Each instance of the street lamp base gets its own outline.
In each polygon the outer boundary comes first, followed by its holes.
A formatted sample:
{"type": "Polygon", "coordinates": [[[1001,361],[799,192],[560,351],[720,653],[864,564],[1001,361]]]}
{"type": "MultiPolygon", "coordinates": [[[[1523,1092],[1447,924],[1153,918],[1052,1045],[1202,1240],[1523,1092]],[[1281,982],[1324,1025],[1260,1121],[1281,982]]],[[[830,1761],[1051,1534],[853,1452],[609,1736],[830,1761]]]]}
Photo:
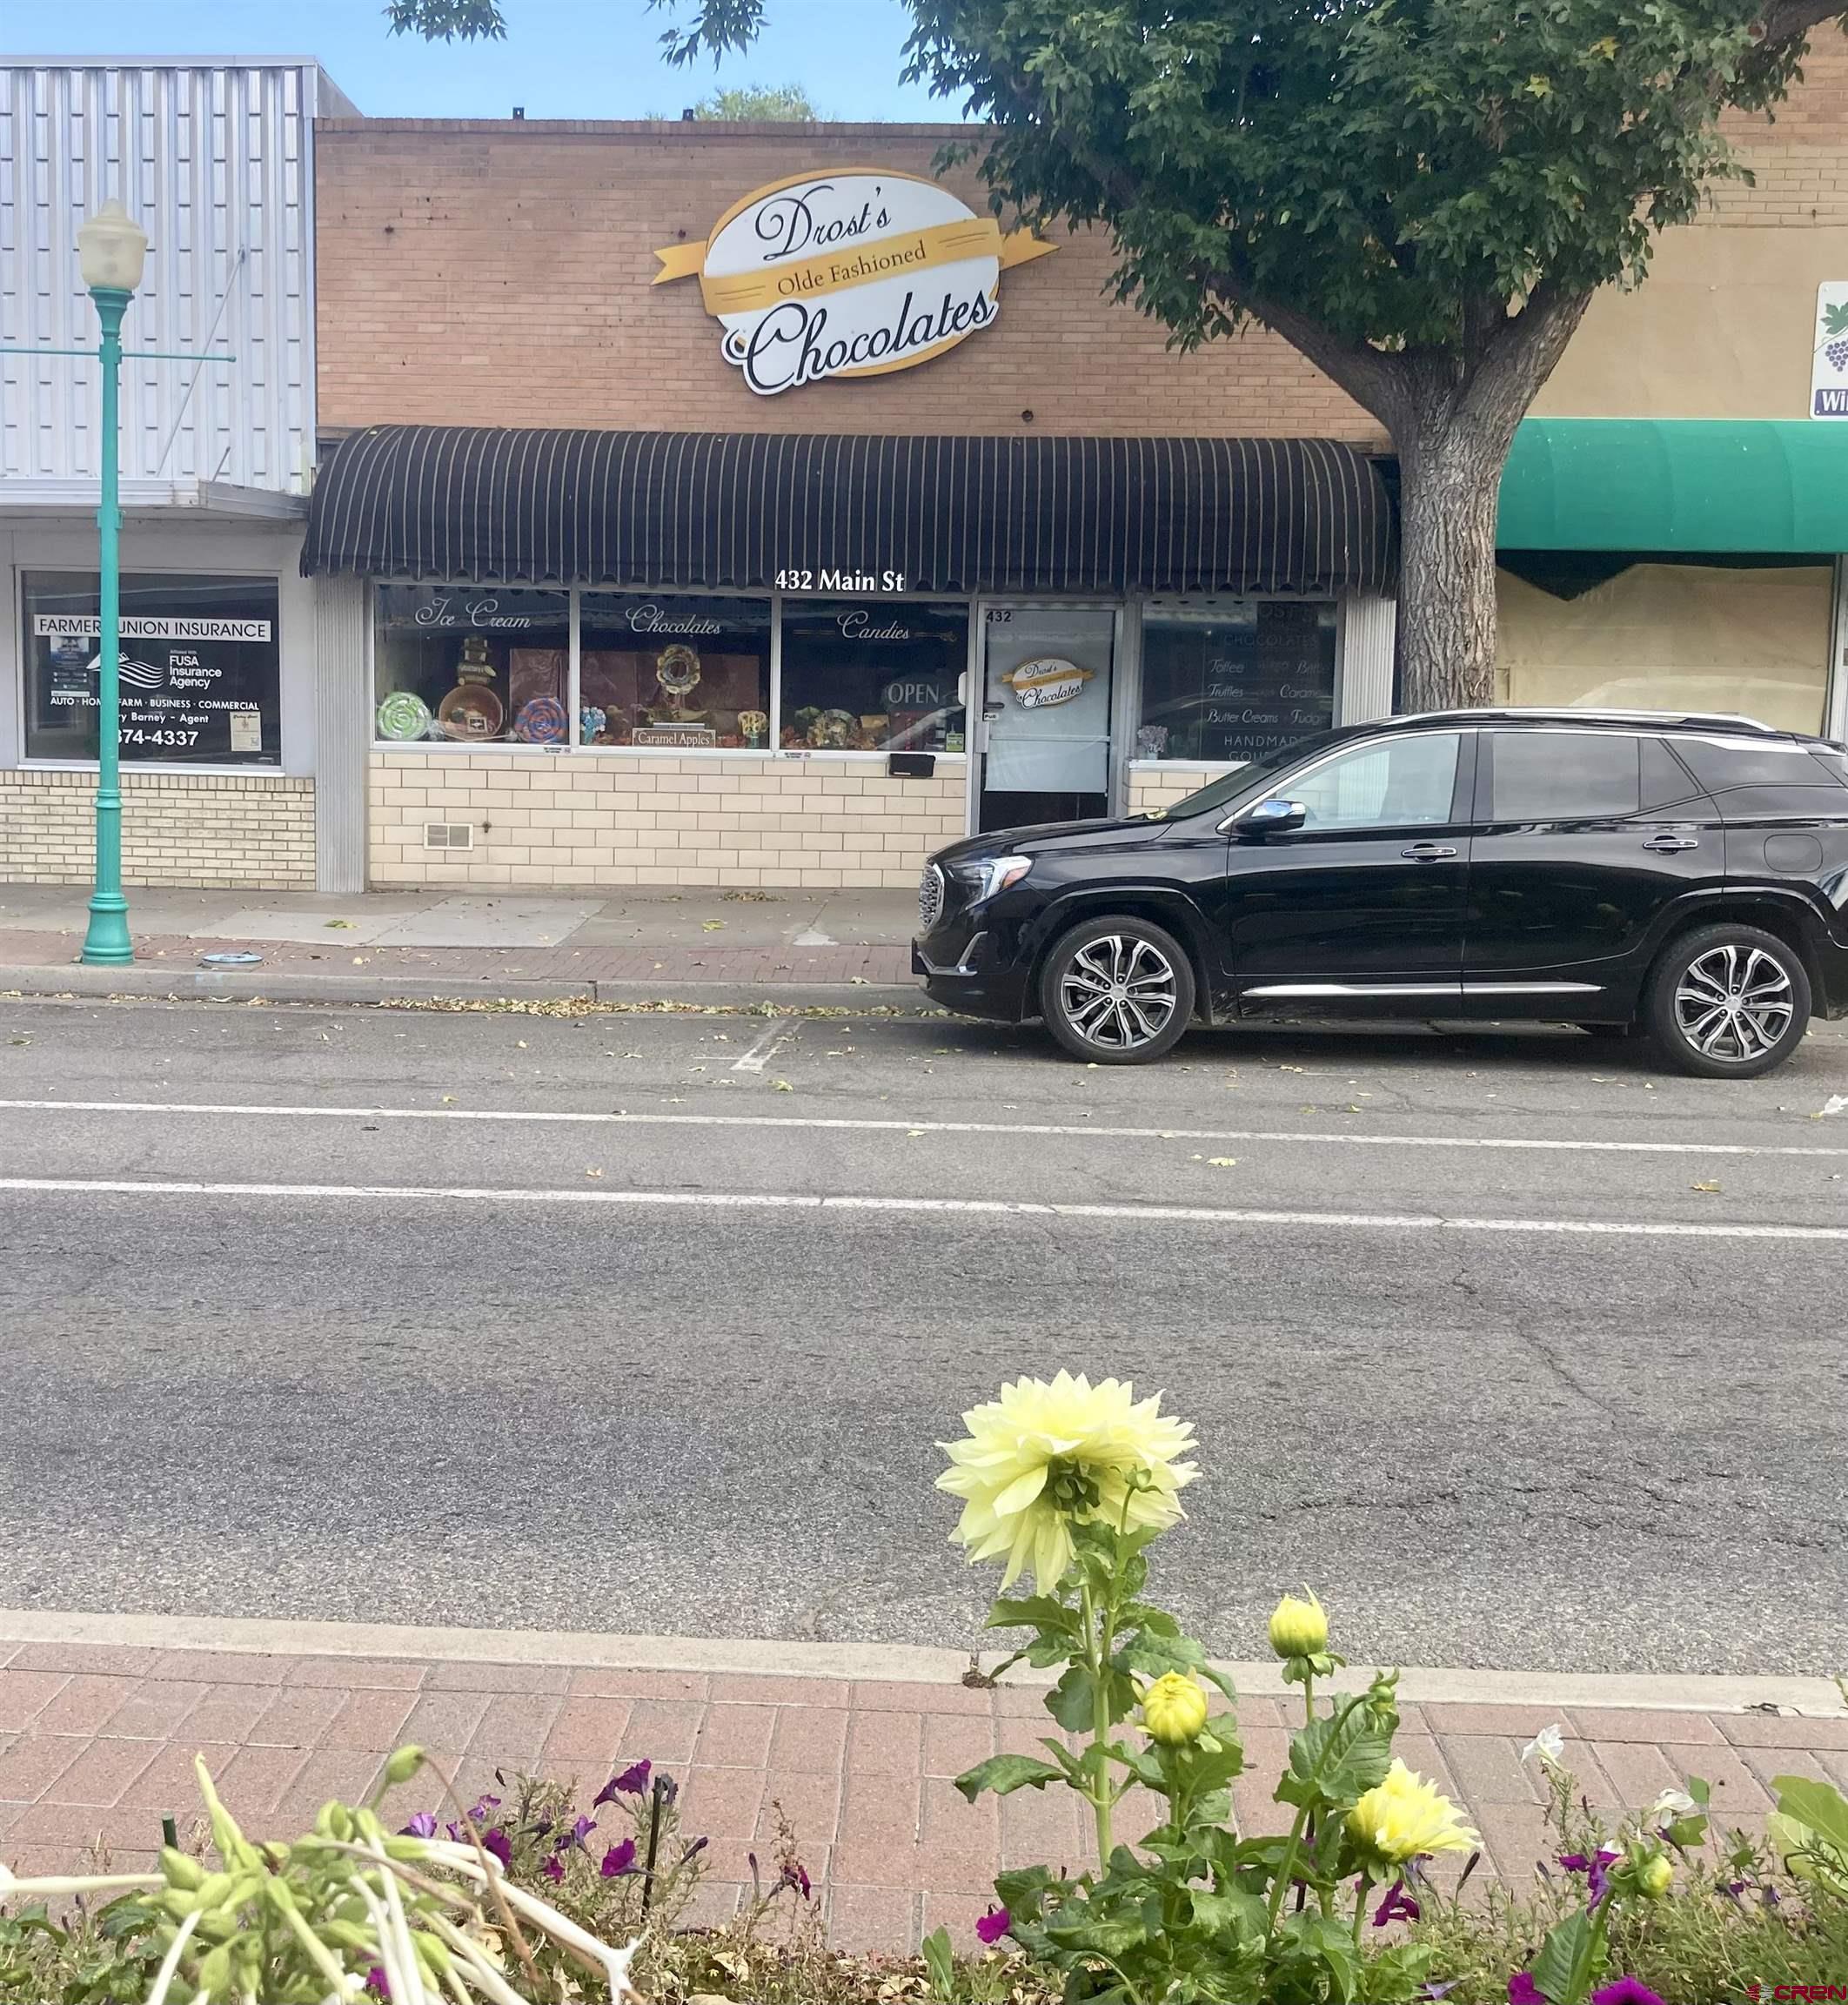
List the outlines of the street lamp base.
{"type": "Polygon", "coordinates": [[[134,956],[127,921],[128,902],[121,894],[98,894],[93,896],[89,904],[90,918],[80,960],[84,964],[96,966],[132,966],[134,956]]]}

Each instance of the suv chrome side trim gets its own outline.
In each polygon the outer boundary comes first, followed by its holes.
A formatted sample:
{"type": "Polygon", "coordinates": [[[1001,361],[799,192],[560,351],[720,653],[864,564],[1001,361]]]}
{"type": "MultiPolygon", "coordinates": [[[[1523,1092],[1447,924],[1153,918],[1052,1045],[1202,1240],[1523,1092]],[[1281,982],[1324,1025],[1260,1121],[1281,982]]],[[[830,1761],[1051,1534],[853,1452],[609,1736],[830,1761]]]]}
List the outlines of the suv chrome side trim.
{"type": "Polygon", "coordinates": [[[1524,996],[1603,994],[1604,985],[1574,982],[1466,982],[1463,985],[1464,994],[1471,996],[1524,996]]]}
{"type": "Polygon", "coordinates": [[[1462,983],[1454,982],[1431,984],[1356,984],[1336,982],[1318,982],[1267,984],[1242,990],[1241,998],[1290,999],[1389,997],[1420,997],[1459,998],[1463,992],[1462,983]]]}

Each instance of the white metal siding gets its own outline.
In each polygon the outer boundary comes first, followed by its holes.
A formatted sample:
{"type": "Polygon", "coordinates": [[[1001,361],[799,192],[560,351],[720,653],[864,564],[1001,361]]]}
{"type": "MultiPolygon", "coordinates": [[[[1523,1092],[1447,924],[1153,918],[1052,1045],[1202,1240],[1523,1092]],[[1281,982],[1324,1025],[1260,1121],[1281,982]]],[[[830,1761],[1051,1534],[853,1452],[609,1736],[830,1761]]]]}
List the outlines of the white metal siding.
{"type": "MultiPolygon", "coordinates": [[[[124,322],[122,426],[124,481],[211,482],[284,493],[305,493],[314,433],[312,124],[319,72],[301,64],[137,65],[46,62],[0,69],[0,344],[93,348],[97,318],[80,279],[75,232],[103,200],[117,196],[151,236],[145,278],[124,322]],[[132,360],[136,348],[195,352],[210,347],[231,351],[231,365],[132,360]]],[[[77,358],[0,356],[0,479],[10,484],[97,479],[97,367],[77,358]]]]}

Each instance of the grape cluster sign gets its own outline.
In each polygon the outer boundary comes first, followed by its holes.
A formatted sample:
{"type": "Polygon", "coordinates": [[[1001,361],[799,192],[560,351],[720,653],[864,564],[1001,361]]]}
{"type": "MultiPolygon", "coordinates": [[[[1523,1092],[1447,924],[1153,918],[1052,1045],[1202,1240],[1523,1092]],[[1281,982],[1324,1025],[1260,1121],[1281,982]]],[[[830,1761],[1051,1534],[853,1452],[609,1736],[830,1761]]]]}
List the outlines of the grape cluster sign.
{"type": "Polygon", "coordinates": [[[1811,416],[1823,419],[1848,419],[1848,281],[1825,282],[1818,288],[1817,317],[1813,336],[1811,416]]]}
{"type": "Polygon", "coordinates": [[[725,328],[721,351],[755,393],[768,397],[831,377],[861,378],[912,367],[943,353],[998,319],[1001,272],[1054,250],[1026,231],[1004,234],[992,217],[978,217],[952,192],[933,181],[891,170],[852,168],[793,177],[749,194],[721,218],[704,244],[677,244],[658,251],[657,284],[697,275],[706,308],[725,328]]]}

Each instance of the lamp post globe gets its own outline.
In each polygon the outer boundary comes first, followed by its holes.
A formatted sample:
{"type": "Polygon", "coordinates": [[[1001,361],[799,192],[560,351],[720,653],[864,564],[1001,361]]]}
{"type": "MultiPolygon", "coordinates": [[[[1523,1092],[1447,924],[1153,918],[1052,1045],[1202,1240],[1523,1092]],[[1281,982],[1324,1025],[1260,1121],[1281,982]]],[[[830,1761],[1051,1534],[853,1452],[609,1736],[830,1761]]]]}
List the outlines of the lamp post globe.
{"type": "Polygon", "coordinates": [[[133,955],[123,888],[120,774],[119,434],[118,395],[122,319],[143,275],[148,238],[118,201],[110,200],[90,216],[77,234],[80,271],[99,316],[101,379],[99,552],[98,757],[94,885],[82,960],[90,965],[119,966],[132,963],[133,955]]]}
{"type": "Polygon", "coordinates": [[[82,278],[86,289],[118,292],[132,294],[140,285],[149,238],[118,200],[108,200],[77,230],[77,239],[82,278]]]}

